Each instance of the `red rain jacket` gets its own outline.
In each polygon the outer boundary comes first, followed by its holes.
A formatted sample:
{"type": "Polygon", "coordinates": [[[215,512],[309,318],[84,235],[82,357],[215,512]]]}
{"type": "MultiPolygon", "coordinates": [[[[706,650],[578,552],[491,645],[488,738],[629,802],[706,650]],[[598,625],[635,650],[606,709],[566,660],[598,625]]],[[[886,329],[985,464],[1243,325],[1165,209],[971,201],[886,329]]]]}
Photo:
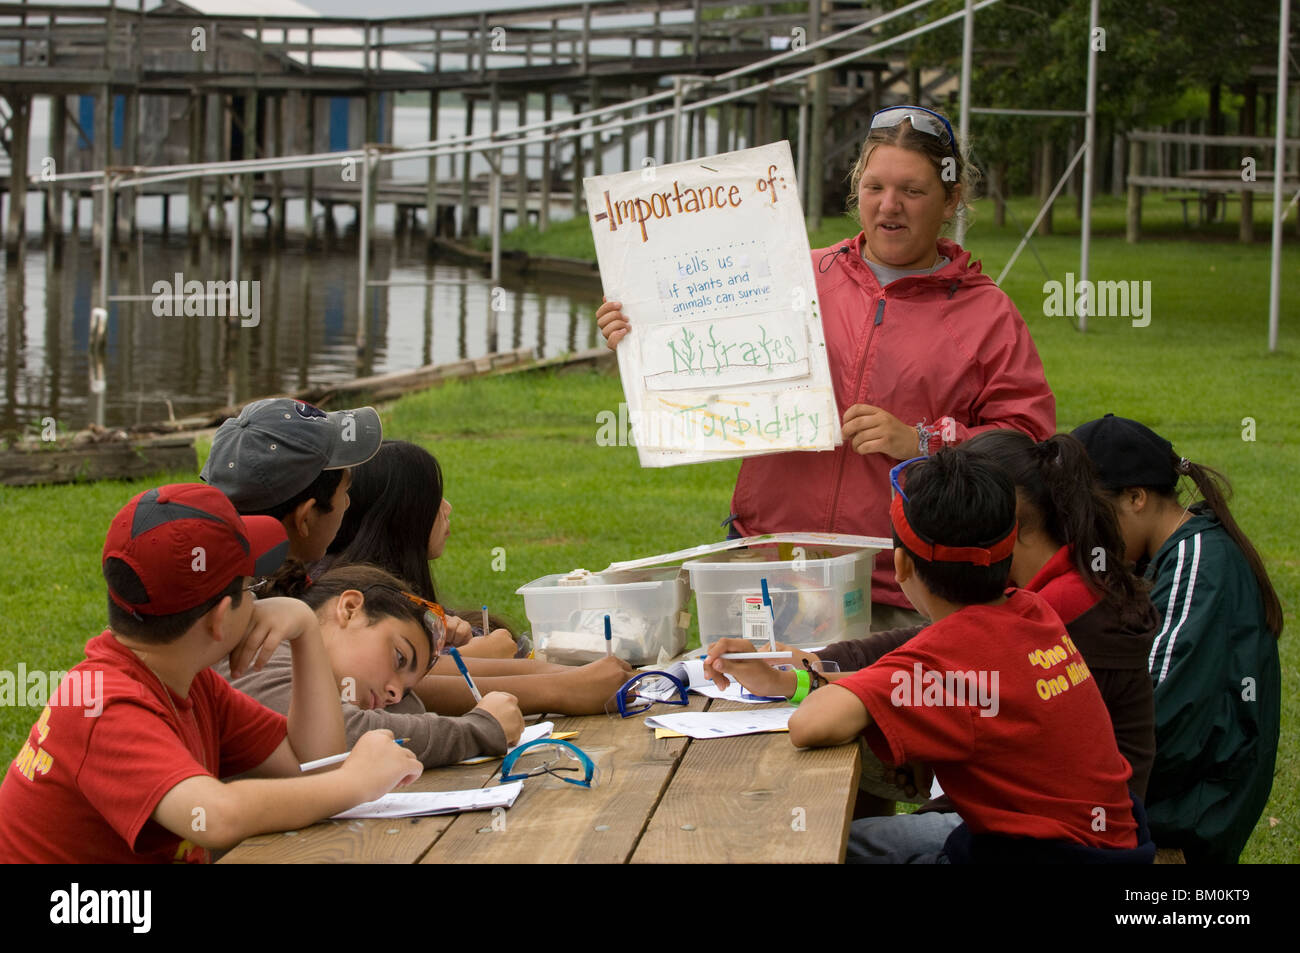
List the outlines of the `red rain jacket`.
{"type": "MultiPolygon", "coordinates": [[[[812,258],[831,374],[840,417],[855,403],[880,406],[908,425],[923,423],[934,429],[928,452],[991,429],[1017,429],[1040,441],[1055,432],[1055,402],[1027,326],[1012,302],[956,242],[940,238],[937,250],[952,261],[934,274],[899,278],[884,290],[862,257],[864,234],[813,253],[812,258]]],[[[881,454],[859,455],[847,441],[832,452],[794,452],[746,458],[742,463],[731,505],[734,527],[743,535],[792,531],[830,532],[890,537],[888,472],[898,461],[881,454]]],[[[872,601],[911,608],[895,581],[891,552],[878,554],[872,582],[872,601]]]]}

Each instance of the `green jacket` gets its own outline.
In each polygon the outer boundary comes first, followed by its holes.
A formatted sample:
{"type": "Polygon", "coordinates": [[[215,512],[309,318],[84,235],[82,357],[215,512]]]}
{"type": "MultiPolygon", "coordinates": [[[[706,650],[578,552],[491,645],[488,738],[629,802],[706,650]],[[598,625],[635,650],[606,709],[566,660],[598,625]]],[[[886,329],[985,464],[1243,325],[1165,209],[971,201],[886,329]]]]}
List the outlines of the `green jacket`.
{"type": "Polygon", "coordinates": [[[1264,808],[1271,788],[1280,726],[1280,667],[1277,640],[1267,629],[1259,587],[1243,555],[1213,514],[1194,510],[1191,518],[1166,540],[1149,565],[1146,576],[1154,582],[1151,599],[1163,618],[1147,666],[1155,685],[1156,753],[1146,800],[1152,838],[1159,847],[1181,847],[1190,861],[1235,863],[1264,808]]]}

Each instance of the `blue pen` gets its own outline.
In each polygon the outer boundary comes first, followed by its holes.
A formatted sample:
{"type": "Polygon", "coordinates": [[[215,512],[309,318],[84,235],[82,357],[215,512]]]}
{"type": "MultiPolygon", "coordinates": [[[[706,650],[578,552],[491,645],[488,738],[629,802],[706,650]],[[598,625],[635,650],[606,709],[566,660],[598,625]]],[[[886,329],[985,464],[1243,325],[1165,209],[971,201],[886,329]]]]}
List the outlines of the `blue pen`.
{"type": "Polygon", "coordinates": [[[604,617],[604,627],[606,646],[606,657],[612,657],[612,630],[610,617],[607,613],[604,617]]]}
{"type": "Polygon", "coordinates": [[[482,696],[480,692],[477,688],[457,648],[452,647],[447,650],[452,656],[462,675],[466,681],[472,695],[477,703],[482,701],[482,696]]]}
{"type": "Polygon", "coordinates": [[[770,625],[769,638],[769,650],[776,651],[775,634],[775,621],[774,612],[766,578],[761,578],[761,586],[763,602],[767,609],[769,614],[770,625]]]}

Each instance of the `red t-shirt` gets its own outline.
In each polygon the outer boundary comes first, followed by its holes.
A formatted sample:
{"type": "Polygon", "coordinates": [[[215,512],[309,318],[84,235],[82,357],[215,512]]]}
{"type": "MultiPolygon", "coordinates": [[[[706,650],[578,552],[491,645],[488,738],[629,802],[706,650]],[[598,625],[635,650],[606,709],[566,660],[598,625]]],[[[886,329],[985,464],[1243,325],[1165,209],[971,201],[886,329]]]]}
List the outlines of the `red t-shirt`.
{"type": "Polygon", "coordinates": [[[197,674],[185,699],[175,696],[135,655],[107,631],[86,644],[86,660],[74,668],[38,720],[0,788],[0,862],[75,863],[207,862],[208,850],[181,839],[150,818],[161,799],[172,787],[189,777],[206,774],[219,778],[250,771],[268,758],[287,735],[287,720],[235,689],[209,668],[197,674]]]}
{"type": "Polygon", "coordinates": [[[1062,546],[1035,575],[1024,588],[1029,591],[1039,593],[1067,626],[1096,605],[1101,597],[1088,588],[1087,582],[1074,565],[1072,546],[1062,546]]]}
{"type": "Polygon", "coordinates": [[[1138,843],[1126,782],[1132,771],[1116,747],[1107,712],[1095,682],[1056,613],[1036,593],[1012,589],[1002,606],[968,606],[932,625],[875,664],[834,683],[855,692],[873,721],[864,734],[876,755],[895,765],[917,760],[932,765],[944,791],[972,832],[1075,842],[1098,848],[1132,848],[1138,843]]]}

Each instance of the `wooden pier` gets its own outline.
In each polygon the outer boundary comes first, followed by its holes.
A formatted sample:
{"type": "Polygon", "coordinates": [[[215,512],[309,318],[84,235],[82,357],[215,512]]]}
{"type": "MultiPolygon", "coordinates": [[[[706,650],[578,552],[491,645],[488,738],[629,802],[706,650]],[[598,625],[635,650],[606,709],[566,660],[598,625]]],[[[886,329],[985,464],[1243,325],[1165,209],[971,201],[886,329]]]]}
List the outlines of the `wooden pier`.
{"type": "MultiPolygon", "coordinates": [[[[34,181],[45,170],[26,168],[32,100],[50,99],[49,167],[61,173],[359,150],[392,144],[394,106],[402,93],[427,99],[431,142],[473,132],[475,112],[487,113],[492,131],[513,129],[539,104],[549,119],[624,102],[671,87],[673,76],[713,77],[790,50],[782,71],[863,49],[874,35],[866,32],[827,44],[816,52],[800,52],[811,42],[864,22],[877,14],[813,0],[791,14],[791,3],[736,7],[730,0],[630,0],[616,3],[588,2],[494,12],[367,19],[292,15],[267,0],[267,16],[220,16],[204,7],[208,0],[169,1],[154,10],[126,9],[117,4],[69,6],[25,2],[0,8],[0,93],[11,165],[5,246],[14,255],[24,242],[25,203],[30,188],[44,189],[46,235],[67,227],[66,198],[92,196],[91,231],[97,236],[103,219],[90,178],[77,183],[34,181]],[[459,105],[465,127],[451,129],[441,105],[459,105]],[[641,14],[641,25],[627,25],[629,14],[641,14]]],[[[387,165],[371,181],[368,213],[361,210],[362,183],[336,169],[306,169],[156,184],[120,193],[111,217],[114,232],[129,234],[136,227],[133,196],[163,196],[164,228],[170,228],[170,197],[185,194],[189,208],[185,231],[196,243],[205,231],[248,228],[255,209],[265,214],[274,240],[283,240],[286,202],[302,202],[310,239],[317,209],[352,204],[360,214],[373,216],[373,203],[393,205],[398,229],[416,226],[422,209],[426,235],[468,235],[477,230],[478,209],[490,204],[487,176],[473,172],[469,155],[428,160],[423,181],[393,179],[387,165]],[[246,200],[232,225],[225,209],[234,187],[246,200]]],[[[685,126],[684,154],[700,156],[787,137],[794,143],[805,124],[812,132],[801,167],[818,171],[807,184],[810,217],[842,208],[842,180],[867,121],[880,102],[935,94],[951,77],[906,68],[903,49],[713,107],[713,136],[709,138],[703,109],[685,126]]],[[[622,130],[502,149],[506,197],[498,212],[547,227],[554,206],[572,206],[583,176],[630,167],[629,133],[643,131],[651,154],[668,157],[674,131],[666,118],[622,130]],[[529,160],[544,170],[539,178],[526,175],[529,160]]],[[[774,68],[755,71],[745,82],[776,75],[774,68]]],[[[80,226],[76,202],[72,203],[72,228],[80,226]]]]}

